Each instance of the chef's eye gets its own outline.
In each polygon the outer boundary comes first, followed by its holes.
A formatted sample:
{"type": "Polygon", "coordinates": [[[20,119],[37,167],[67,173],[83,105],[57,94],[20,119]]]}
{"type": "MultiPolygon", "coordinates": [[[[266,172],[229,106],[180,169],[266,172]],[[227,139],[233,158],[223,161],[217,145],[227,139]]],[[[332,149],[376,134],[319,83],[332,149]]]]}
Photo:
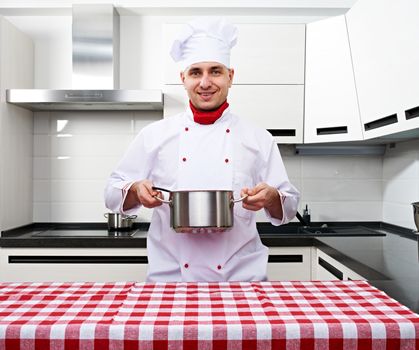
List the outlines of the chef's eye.
{"type": "Polygon", "coordinates": [[[189,76],[194,77],[200,76],[200,74],[201,74],[199,70],[191,70],[187,73],[189,73],[189,76]]]}
{"type": "Polygon", "coordinates": [[[213,75],[217,76],[222,74],[222,71],[218,69],[214,70],[212,72],[213,75]]]}

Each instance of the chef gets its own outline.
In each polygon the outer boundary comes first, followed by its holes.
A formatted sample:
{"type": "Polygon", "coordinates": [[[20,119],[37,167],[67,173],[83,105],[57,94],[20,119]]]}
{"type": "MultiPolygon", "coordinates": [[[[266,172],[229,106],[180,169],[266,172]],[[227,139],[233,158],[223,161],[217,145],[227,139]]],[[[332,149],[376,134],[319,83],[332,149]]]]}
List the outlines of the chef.
{"type": "MultiPolygon", "coordinates": [[[[295,216],[300,194],[289,181],[279,150],[271,135],[267,131],[241,119],[227,101],[227,96],[233,82],[234,70],[230,65],[230,50],[237,42],[237,28],[222,18],[201,17],[187,24],[174,42],[170,53],[173,59],[181,64],[180,78],[189,97],[189,106],[184,112],[147,125],[138,134],[109,178],[105,191],[105,200],[107,208],[114,212],[133,215],[141,207],[154,208],[147,240],[149,266],[147,279],[151,282],[186,281],[241,281],[266,280],[268,249],[261,242],[256,226],[255,212],[262,208],[273,225],[285,224],[295,216]],[[235,198],[247,195],[243,202],[234,204],[234,226],[225,232],[177,233],[170,226],[170,208],[155,197],[163,198],[162,192],[152,190],[153,186],[174,190],[232,190],[235,198]]],[[[260,105],[260,114],[265,112],[260,105]]]]}

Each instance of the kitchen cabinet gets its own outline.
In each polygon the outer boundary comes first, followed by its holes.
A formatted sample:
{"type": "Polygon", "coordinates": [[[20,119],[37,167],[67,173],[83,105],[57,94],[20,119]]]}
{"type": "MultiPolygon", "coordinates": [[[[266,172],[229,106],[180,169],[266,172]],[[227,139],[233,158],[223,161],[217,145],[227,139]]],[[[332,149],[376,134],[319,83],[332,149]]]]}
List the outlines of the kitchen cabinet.
{"type": "MultiPolygon", "coordinates": [[[[304,89],[303,85],[233,85],[230,90],[228,99],[232,112],[248,120],[257,125],[270,131],[278,143],[303,143],[303,111],[304,89]]],[[[188,104],[188,98],[183,85],[166,85],[164,89],[165,100],[164,109],[164,118],[177,113],[183,112],[188,104]]]]}
{"type": "Polygon", "coordinates": [[[313,268],[313,273],[312,280],[335,280],[337,279],[342,280],[366,280],[365,278],[349,268],[328,255],[319,249],[314,247],[312,264],[313,268]]]}
{"type": "Polygon", "coordinates": [[[304,136],[304,143],[348,141],[362,140],[363,136],[357,98],[345,17],[342,15],[307,24],[306,43],[306,66],[304,136]]]}
{"type": "Polygon", "coordinates": [[[33,66],[34,46],[30,38],[19,30],[4,18],[0,17],[0,151],[0,230],[26,225],[32,222],[32,195],[33,191],[32,172],[33,138],[33,113],[18,107],[7,104],[5,100],[5,90],[11,87],[26,88],[33,88],[34,71],[33,66]]]}
{"type": "MultiPolygon", "coordinates": [[[[241,23],[236,25],[238,29],[238,41],[231,53],[231,65],[235,70],[236,74],[234,80],[235,84],[304,84],[304,62],[305,40],[305,24],[300,24],[241,23]]],[[[164,84],[180,84],[179,74],[180,66],[172,61],[170,55],[166,55],[164,78],[164,84]]],[[[167,23],[164,27],[164,47],[163,52],[170,52],[171,46],[183,25],[178,23],[167,23]]]]}
{"type": "Polygon", "coordinates": [[[43,281],[52,282],[80,282],[85,281],[94,282],[145,281],[147,269],[147,254],[145,248],[93,248],[89,249],[79,248],[0,248],[0,282],[7,282],[43,281]]]}
{"type": "Polygon", "coordinates": [[[390,0],[359,0],[346,15],[351,50],[363,129],[364,138],[368,139],[411,129],[419,128],[419,86],[417,82],[419,78],[419,47],[418,43],[419,31],[417,20],[419,13],[419,2],[415,0],[403,0],[395,2],[390,0]]]}
{"type": "Polygon", "coordinates": [[[309,247],[269,247],[269,257],[267,271],[268,280],[276,281],[287,280],[312,280],[311,272],[312,250],[315,248],[309,247]]]}
{"type": "MultiPolygon", "coordinates": [[[[303,143],[304,83],[305,26],[301,24],[261,24],[256,23],[244,24],[237,24],[239,35],[239,39],[231,54],[231,65],[235,70],[233,86],[230,90],[228,100],[232,108],[233,113],[248,119],[259,126],[269,130],[274,136],[278,143],[303,143]]],[[[164,116],[169,116],[183,111],[188,102],[186,94],[179,78],[180,66],[172,61],[171,56],[166,56],[164,78],[164,116]]],[[[169,52],[174,39],[183,24],[165,24],[164,52],[169,52]]]]}

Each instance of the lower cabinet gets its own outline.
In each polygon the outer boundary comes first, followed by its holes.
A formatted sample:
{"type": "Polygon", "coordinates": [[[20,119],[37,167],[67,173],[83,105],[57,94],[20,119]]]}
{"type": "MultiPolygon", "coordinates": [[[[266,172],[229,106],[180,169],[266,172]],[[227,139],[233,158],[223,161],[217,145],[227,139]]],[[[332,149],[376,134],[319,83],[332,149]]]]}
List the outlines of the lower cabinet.
{"type": "MultiPolygon", "coordinates": [[[[0,282],[104,282],[135,281],[142,282],[146,280],[147,269],[148,265],[146,248],[93,248],[89,249],[83,248],[0,248],[0,282]]],[[[364,280],[366,279],[317,248],[308,246],[306,247],[270,247],[267,271],[268,280],[273,281],[343,280],[364,280]]]]}
{"type": "Polygon", "coordinates": [[[367,280],[362,276],[355,272],[320,250],[316,248],[313,255],[313,260],[312,279],[315,280],[367,280]]]}
{"type": "Polygon", "coordinates": [[[293,280],[311,280],[312,271],[311,267],[312,253],[313,247],[269,247],[269,255],[267,271],[267,276],[270,281],[293,280]]]}
{"type": "Polygon", "coordinates": [[[95,248],[89,249],[79,248],[0,248],[0,282],[81,282],[85,281],[94,282],[140,281],[145,281],[147,270],[147,253],[146,248],[95,248]]]}
{"type": "Polygon", "coordinates": [[[299,281],[310,280],[365,280],[365,278],[325,253],[316,247],[270,247],[267,273],[269,280],[274,281],[301,280],[299,281]]]}

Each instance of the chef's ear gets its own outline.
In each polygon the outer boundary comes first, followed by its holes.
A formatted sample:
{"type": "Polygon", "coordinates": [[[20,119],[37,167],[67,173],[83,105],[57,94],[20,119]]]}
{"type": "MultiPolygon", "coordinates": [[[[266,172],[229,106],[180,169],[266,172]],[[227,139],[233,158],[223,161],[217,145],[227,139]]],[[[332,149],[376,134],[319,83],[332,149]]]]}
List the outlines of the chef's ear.
{"type": "Polygon", "coordinates": [[[233,82],[234,72],[234,68],[230,68],[228,69],[229,81],[229,87],[231,87],[233,82]]]}
{"type": "Polygon", "coordinates": [[[180,77],[182,84],[184,81],[184,73],[182,70],[180,73],[180,77]]]}

